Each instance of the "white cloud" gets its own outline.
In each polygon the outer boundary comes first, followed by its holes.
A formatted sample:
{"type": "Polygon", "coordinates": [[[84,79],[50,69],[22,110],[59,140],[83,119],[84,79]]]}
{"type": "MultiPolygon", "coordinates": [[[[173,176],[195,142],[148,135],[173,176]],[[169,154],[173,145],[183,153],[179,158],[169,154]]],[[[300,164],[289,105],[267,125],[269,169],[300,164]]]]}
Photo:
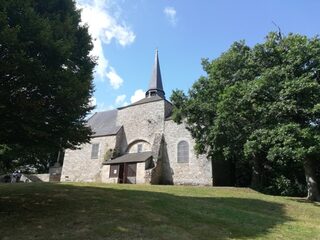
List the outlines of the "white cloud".
{"type": "Polygon", "coordinates": [[[105,31],[106,42],[109,44],[114,37],[118,42],[120,45],[125,46],[134,42],[135,38],[135,34],[131,31],[128,31],[126,26],[122,26],[119,25],[115,26],[114,26],[110,29],[105,31]]]}
{"type": "Polygon", "coordinates": [[[110,67],[110,71],[105,75],[108,77],[110,85],[115,89],[117,89],[123,84],[123,80],[117,73],[113,67],[110,67]]]}
{"type": "Polygon", "coordinates": [[[91,97],[89,100],[89,106],[92,107],[96,106],[97,101],[95,97],[91,97]]]}
{"type": "MultiPolygon", "coordinates": [[[[92,116],[95,112],[99,112],[106,111],[114,109],[114,106],[112,105],[108,105],[103,102],[96,102],[95,103],[95,107],[87,116],[88,118],[92,116]]],[[[96,98],[92,97],[94,98],[94,101],[97,101],[96,98]]]]}
{"type": "Polygon", "coordinates": [[[110,110],[114,109],[114,106],[112,105],[106,105],[106,104],[102,102],[98,102],[97,105],[97,106],[94,110],[94,112],[98,112],[110,110]]]}
{"type": "Polygon", "coordinates": [[[106,76],[105,73],[109,65],[109,63],[106,57],[104,56],[102,44],[100,39],[98,38],[93,41],[94,45],[94,47],[91,52],[91,55],[97,57],[97,60],[96,73],[100,79],[100,80],[104,81],[106,76]]]}
{"type": "Polygon", "coordinates": [[[177,22],[176,11],[174,7],[165,7],[164,12],[164,13],[166,17],[172,25],[173,26],[175,26],[177,22]]]}
{"type": "Polygon", "coordinates": [[[141,89],[137,89],[139,90],[136,90],[133,96],[131,96],[130,101],[131,99],[131,103],[136,102],[144,98],[145,96],[145,92],[141,89]]]}
{"type": "Polygon", "coordinates": [[[118,105],[122,104],[122,102],[123,104],[126,98],[126,95],[124,94],[122,95],[120,95],[116,97],[115,103],[118,105]]]}
{"type": "MultiPolygon", "coordinates": [[[[112,6],[116,5],[116,2],[108,0],[76,0],[78,9],[81,9],[81,19],[83,24],[87,24],[89,33],[92,37],[94,46],[91,55],[97,57],[96,75],[100,80],[104,81],[107,76],[107,72],[112,74],[114,71],[110,65],[106,55],[103,51],[103,44],[110,44],[114,40],[122,46],[126,46],[133,43],[136,37],[134,32],[128,27],[124,21],[119,19],[120,17],[119,11],[114,11],[112,6]]],[[[118,76],[122,82],[124,81],[118,76]]],[[[113,73],[113,77],[115,76],[113,73]]]]}

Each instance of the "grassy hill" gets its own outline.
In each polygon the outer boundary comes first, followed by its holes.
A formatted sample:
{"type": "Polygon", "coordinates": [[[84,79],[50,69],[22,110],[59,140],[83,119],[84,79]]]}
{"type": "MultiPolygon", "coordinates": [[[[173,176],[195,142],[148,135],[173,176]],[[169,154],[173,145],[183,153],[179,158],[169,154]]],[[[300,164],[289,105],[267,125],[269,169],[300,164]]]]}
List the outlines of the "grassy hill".
{"type": "Polygon", "coordinates": [[[0,184],[0,240],[19,239],[80,239],[175,239],[274,239],[320,239],[320,204],[311,203],[299,198],[291,198],[268,196],[253,191],[249,189],[177,186],[122,185],[88,184],[48,184],[40,183],[36,184],[0,184]]]}

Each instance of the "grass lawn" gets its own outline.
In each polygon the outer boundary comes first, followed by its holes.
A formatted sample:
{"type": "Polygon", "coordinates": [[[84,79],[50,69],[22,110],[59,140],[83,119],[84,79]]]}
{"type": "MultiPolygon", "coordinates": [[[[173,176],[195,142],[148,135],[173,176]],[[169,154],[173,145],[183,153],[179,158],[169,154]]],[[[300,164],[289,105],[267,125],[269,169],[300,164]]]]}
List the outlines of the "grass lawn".
{"type": "Polygon", "coordinates": [[[0,184],[0,240],[19,239],[78,239],[91,239],[95,240],[106,239],[205,239],[315,239],[320,239],[320,204],[310,203],[298,198],[288,198],[263,195],[248,189],[177,186],[127,185],[87,184],[62,184],[31,183],[27,184],[0,184]]]}

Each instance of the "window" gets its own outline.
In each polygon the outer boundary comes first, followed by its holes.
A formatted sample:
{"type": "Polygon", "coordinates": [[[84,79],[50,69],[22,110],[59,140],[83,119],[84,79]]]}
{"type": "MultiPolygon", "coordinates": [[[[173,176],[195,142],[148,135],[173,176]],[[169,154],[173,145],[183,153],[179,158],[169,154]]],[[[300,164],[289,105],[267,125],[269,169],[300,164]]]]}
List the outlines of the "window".
{"type": "Polygon", "coordinates": [[[119,173],[119,166],[118,164],[116,165],[110,165],[110,169],[109,178],[113,178],[118,177],[119,173]]]}
{"type": "Polygon", "coordinates": [[[94,143],[96,144],[92,144],[91,159],[96,159],[98,158],[99,148],[99,143],[94,143]]]}
{"type": "Polygon", "coordinates": [[[177,162],[180,163],[188,163],[189,161],[189,146],[187,142],[185,141],[181,141],[178,143],[177,150],[177,162]]]}
{"type": "Polygon", "coordinates": [[[137,147],[137,151],[138,153],[142,152],[142,144],[138,144],[137,147]]]}

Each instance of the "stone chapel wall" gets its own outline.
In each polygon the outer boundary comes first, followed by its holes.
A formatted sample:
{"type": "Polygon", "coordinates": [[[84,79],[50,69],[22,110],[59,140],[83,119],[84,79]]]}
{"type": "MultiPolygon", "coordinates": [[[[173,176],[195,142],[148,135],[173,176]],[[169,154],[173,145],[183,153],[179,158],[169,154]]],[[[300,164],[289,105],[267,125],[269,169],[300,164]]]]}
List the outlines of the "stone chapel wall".
{"type": "Polygon", "coordinates": [[[211,161],[207,160],[206,155],[200,155],[197,157],[193,147],[195,143],[191,136],[190,132],[186,129],[184,124],[179,125],[172,120],[165,120],[165,130],[164,139],[166,144],[168,159],[167,163],[170,167],[173,181],[173,184],[179,184],[202,185],[212,185],[212,172],[211,161]],[[183,140],[189,143],[189,163],[177,163],[177,147],[178,143],[183,140]]]}
{"type": "Polygon", "coordinates": [[[139,140],[143,140],[152,145],[154,139],[155,133],[159,133],[163,132],[164,124],[164,100],[159,101],[151,102],[134,106],[131,106],[127,108],[124,108],[118,111],[117,123],[118,127],[122,125],[124,130],[126,141],[127,146],[126,147],[135,141],[139,140]]]}
{"type": "Polygon", "coordinates": [[[92,138],[90,143],[81,145],[79,150],[74,150],[66,149],[63,167],[61,177],[61,181],[86,182],[101,182],[101,173],[102,163],[104,160],[105,154],[110,148],[114,149],[116,146],[116,136],[105,136],[103,137],[98,137],[92,138]],[[91,159],[92,144],[99,143],[98,159],[91,159]]]}

